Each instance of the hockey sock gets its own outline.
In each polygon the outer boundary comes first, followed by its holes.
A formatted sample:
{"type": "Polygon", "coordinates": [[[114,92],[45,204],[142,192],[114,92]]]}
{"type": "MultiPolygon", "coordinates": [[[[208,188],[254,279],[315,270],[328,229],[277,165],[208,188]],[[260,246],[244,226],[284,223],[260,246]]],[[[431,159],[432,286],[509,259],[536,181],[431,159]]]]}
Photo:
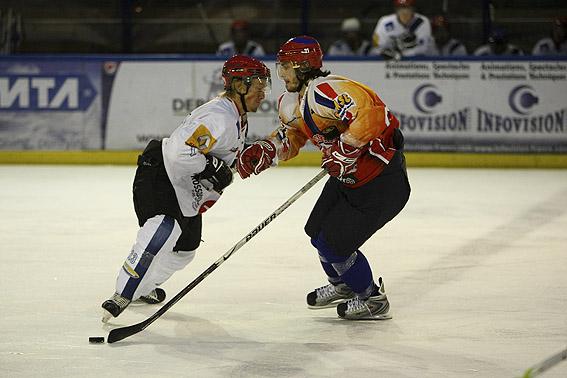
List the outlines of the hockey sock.
{"type": "Polygon", "coordinates": [[[181,229],[175,220],[170,216],[159,215],[152,218],[148,219],[140,229],[137,236],[136,241],[130,253],[119,272],[116,284],[116,292],[128,299],[134,300],[148,293],[155,288],[153,273],[155,269],[155,258],[161,254],[166,253],[172,249],[181,233],[181,229]]]}
{"type": "Polygon", "coordinates": [[[340,278],[358,295],[363,298],[366,298],[370,296],[374,290],[374,285],[371,268],[366,258],[361,251],[354,252],[341,267],[339,264],[332,264],[338,272],[342,268],[348,268],[341,273],[340,274],[340,278]]]}
{"type": "Polygon", "coordinates": [[[338,276],[339,280],[346,284],[356,293],[361,297],[365,298],[371,295],[374,289],[374,284],[372,276],[372,271],[366,258],[359,250],[348,256],[341,256],[336,254],[332,248],[327,243],[322,232],[317,237],[311,240],[312,244],[318,249],[320,258],[323,266],[326,272],[325,263],[331,265],[335,272],[333,276],[326,274],[334,280],[338,276]]]}
{"type": "Polygon", "coordinates": [[[319,242],[317,238],[312,238],[311,241],[312,245],[316,247],[318,250],[319,259],[322,267],[326,274],[329,282],[336,285],[342,282],[339,275],[333,267],[331,262],[328,262],[326,258],[324,252],[319,251],[318,245],[323,244],[323,242],[319,242]]]}

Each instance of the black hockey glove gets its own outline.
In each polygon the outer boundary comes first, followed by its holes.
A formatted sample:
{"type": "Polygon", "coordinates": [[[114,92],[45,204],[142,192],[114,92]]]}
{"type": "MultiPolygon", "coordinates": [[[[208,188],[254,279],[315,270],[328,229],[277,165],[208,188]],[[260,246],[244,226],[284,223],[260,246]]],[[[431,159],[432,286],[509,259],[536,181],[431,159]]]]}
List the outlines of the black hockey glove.
{"type": "Polygon", "coordinates": [[[196,177],[201,183],[204,186],[208,189],[212,189],[217,192],[220,193],[233,182],[233,173],[229,166],[223,160],[211,155],[205,155],[206,161],[205,169],[196,175],[196,177]]]}

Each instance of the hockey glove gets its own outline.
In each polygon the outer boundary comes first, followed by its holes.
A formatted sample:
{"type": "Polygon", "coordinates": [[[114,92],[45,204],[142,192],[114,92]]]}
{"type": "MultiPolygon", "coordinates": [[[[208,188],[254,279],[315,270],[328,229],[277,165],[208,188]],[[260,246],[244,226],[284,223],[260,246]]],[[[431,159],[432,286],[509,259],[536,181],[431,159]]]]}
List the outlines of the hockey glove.
{"type": "Polygon", "coordinates": [[[356,162],[359,156],[363,154],[363,149],[351,146],[339,140],[338,140],[332,144],[330,148],[323,150],[322,167],[326,169],[331,176],[336,177],[342,177],[348,174],[356,171],[356,162]]]}
{"type": "Polygon", "coordinates": [[[220,193],[233,182],[233,174],[229,166],[223,160],[211,155],[205,155],[206,161],[205,169],[196,175],[196,178],[200,181],[203,186],[209,190],[213,190],[220,193]]]}
{"type": "Polygon", "coordinates": [[[236,168],[240,176],[244,179],[249,177],[253,174],[257,175],[262,171],[270,167],[276,157],[276,147],[274,143],[268,140],[259,140],[244,148],[237,157],[236,168]]]}

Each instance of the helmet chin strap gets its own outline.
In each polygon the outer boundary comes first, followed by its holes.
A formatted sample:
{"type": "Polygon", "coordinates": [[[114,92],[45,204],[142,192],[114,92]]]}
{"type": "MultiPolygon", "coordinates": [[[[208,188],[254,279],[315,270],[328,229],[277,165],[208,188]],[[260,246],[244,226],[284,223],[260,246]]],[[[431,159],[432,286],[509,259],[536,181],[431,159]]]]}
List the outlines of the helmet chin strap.
{"type": "Polygon", "coordinates": [[[244,113],[247,113],[248,111],[245,99],[245,95],[246,95],[248,91],[244,94],[239,93],[240,99],[244,113]]]}
{"type": "Polygon", "coordinates": [[[247,113],[248,111],[245,99],[245,95],[249,93],[248,92],[250,87],[249,85],[246,85],[246,92],[242,93],[239,90],[238,93],[240,100],[244,113],[247,113]]]}

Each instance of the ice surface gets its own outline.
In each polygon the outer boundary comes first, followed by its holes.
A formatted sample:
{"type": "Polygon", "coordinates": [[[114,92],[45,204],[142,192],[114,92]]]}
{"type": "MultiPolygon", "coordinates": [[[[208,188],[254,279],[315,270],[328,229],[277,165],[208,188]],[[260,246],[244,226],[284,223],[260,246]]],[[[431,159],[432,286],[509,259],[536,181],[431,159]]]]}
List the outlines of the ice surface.
{"type": "MultiPolygon", "coordinates": [[[[394,318],[383,322],[351,322],[339,320],[334,309],[308,310],[305,304],[305,293],[326,283],[316,255],[303,231],[304,222],[322,186],[321,181],[145,331],[115,344],[88,344],[89,336],[107,336],[108,330],[100,322],[100,304],[113,293],[115,276],[129,250],[138,229],[131,202],[131,183],[135,167],[91,166],[0,166],[0,336],[0,376],[8,377],[288,377],[518,377],[523,370],[567,346],[567,170],[499,170],[409,169],[413,193],[407,206],[399,216],[367,242],[363,249],[377,275],[383,275],[394,318]]],[[[171,297],[189,283],[317,173],[317,168],[276,168],[246,181],[237,180],[204,218],[203,242],[193,263],[163,286],[171,297]]],[[[112,324],[129,325],[149,317],[158,306],[132,306],[112,324]]],[[[567,377],[567,362],[563,362],[544,375],[548,377],[567,377]]]]}

